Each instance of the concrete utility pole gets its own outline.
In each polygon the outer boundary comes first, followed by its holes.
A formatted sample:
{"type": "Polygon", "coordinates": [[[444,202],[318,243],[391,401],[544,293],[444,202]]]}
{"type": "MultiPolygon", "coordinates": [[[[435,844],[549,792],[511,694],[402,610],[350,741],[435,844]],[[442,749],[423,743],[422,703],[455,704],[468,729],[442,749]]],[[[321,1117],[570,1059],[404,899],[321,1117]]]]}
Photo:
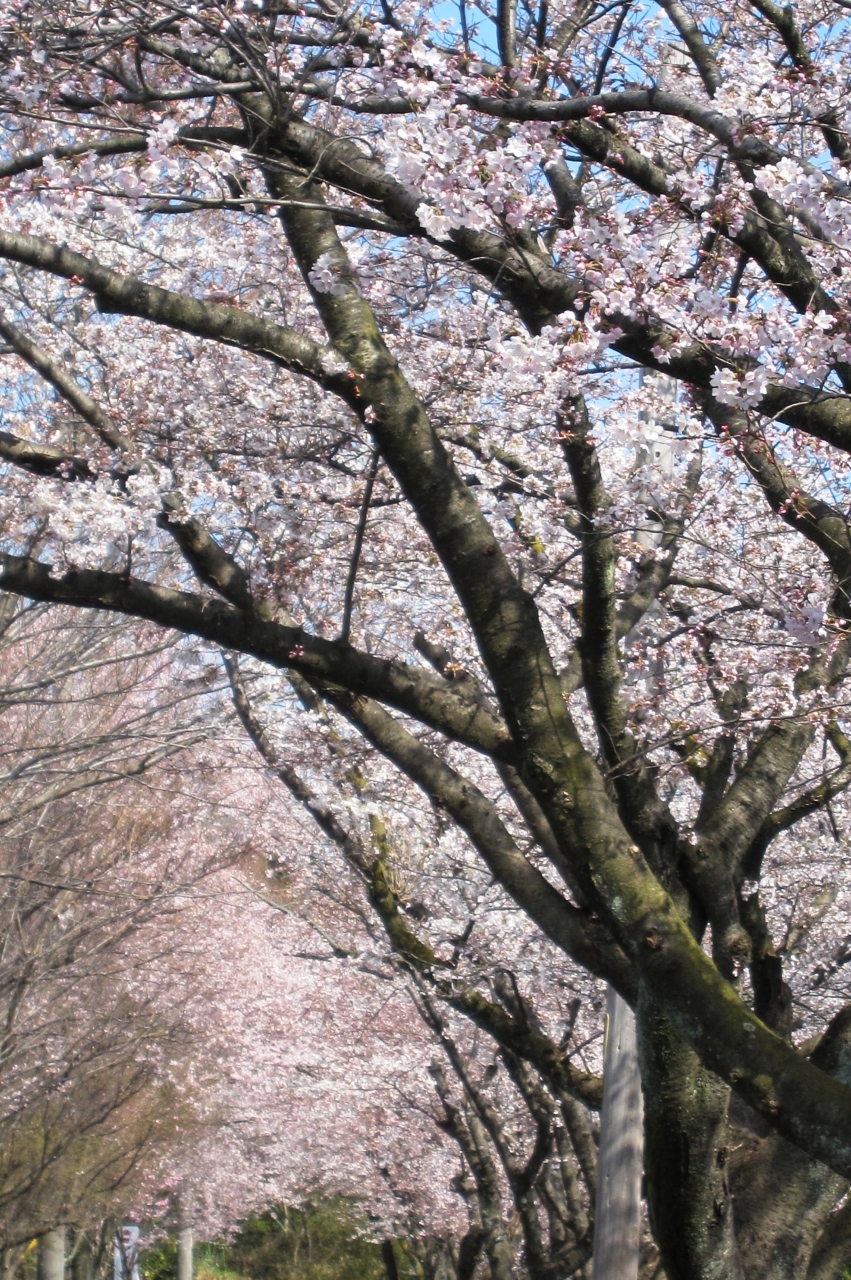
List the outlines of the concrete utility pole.
{"type": "Polygon", "coordinates": [[[604,1065],[604,1095],[598,1163],[598,1179],[594,1242],[593,1280],[635,1280],[638,1274],[641,1215],[640,1197],[643,1156],[643,1107],[637,1053],[635,1020],[631,1009],[613,988],[607,988],[607,1014],[604,1065]]]}
{"type": "Polygon", "coordinates": [[[178,1233],[177,1256],[177,1280],[193,1280],[193,1231],[191,1226],[182,1226],[178,1233]]]}
{"type": "Polygon", "coordinates": [[[60,1226],[42,1236],[39,1240],[37,1248],[37,1280],[64,1280],[65,1274],[65,1226],[60,1226]]]}
{"type": "MultiPolygon", "coordinates": [[[[643,1166],[643,1105],[637,1049],[635,1019],[631,1009],[612,987],[607,988],[606,1038],[604,1057],[604,1096],[598,1164],[598,1182],[594,1237],[593,1280],[638,1280],[641,1227],[641,1182],[643,1166]]],[[[674,447],[665,439],[649,439],[638,450],[637,465],[650,471],[651,483],[647,485],[645,504],[653,503],[653,480],[668,479],[673,473],[674,447]]],[[[660,542],[659,523],[648,518],[641,522],[635,538],[644,551],[653,550],[660,542]]],[[[677,397],[677,383],[666,375],[648,375],[674,416],[677,397]]],[[[658,662],[648,673],[647,680],[655,685],[662,674],[658,662]]]]}
{"type": "Polygon", "coordinates": [[[185,1193],[181,1193],[178,1202],[177,1278],[177,1280],[193,1280],[193,1231],[189,1209],[188,1198],[185,1193]]]}

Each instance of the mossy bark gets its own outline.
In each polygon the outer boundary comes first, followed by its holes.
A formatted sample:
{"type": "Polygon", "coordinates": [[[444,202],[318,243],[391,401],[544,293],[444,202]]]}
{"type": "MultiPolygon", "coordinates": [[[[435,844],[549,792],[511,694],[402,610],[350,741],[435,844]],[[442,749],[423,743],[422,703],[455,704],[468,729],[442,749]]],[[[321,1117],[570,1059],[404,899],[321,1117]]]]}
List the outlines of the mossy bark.
{"type": "Polygon", "coordinates": [[[637,1011],[638,1040],[645,1108],[645,1165],[651,1222],[668,1280],[745,1280],[736,1239],[728,1174],[729,1144],[728,1111],[730,1088],[702,1066],[694,1052],[680,1037],[648,987],[641,986],[637,1011]]]}
{"type": "MultiPolygon", "coordinates": [[[[734,1195],[734,1215],[742,1262],[747,1280],[797,1280],[801,1277],[840,1278],[845,1259],[851,1258],[851,1217],[845,1211],[833,1212],[848,1188],[848,1182],[769,1129],[765,1122],[737,1102],[731,1113],[736,1124],[734,1153],[729,1174],[734,1195]],[[837,1270],[829,1270],[832,1258],[837,1270]]],[[[836,1016],[812,1054],[812,1061],[841,1080],[851,1080],[851,1008],[836,1016]]]]}

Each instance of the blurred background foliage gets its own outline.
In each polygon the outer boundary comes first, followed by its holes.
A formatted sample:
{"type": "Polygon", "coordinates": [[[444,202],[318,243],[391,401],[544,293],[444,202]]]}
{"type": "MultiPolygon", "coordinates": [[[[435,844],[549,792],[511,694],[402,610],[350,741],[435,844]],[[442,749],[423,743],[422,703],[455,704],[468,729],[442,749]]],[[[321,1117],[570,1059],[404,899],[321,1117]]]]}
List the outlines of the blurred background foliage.
{"type": "MultiPolygon", "coordinates": [[[[350,1201],[337,1197],[307,1202],[299,1208],[279,1205],[246,1219],[231,1240],[199,1243],[195,1251],[195,1280],[387,1280],[388,1270],[385,1259],[387,1247],[369,1239],[367,1221],[350,1201]]],[[[142,1280],[177,1280],[177,1239],[168,1237],[141,1255],[142,1280]]],[[[420,1272],[403,1245],[394,1241],[392,1248],[400,1280],[415,1280],[420,1272]]]]}

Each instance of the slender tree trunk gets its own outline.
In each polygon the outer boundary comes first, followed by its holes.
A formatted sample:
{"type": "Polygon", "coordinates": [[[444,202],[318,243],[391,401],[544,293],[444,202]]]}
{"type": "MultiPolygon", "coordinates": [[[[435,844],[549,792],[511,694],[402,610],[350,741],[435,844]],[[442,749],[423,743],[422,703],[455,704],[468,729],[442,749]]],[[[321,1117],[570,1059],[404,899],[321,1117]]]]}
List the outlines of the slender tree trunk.
{"type": "Polygon", "coordinates": [[[65,1272],[65,1226],[60,1226],[42,1236],[39,1241],[37,1251],[37,1280],[64,1280],[65,1272]]]}
{"type": "Polygon", "coordinates": [[[387,1237],[382,1243],[381,1249],[383,1262],[388,1280],[399,1280],[399,1272],[393,1240],[387,1237]]]}
{"type": "Polygon", "coordinates": [[[479,1228],[473,1227],[462,1238],[459,1245],[457,1267],[457,1280],[472,1280],[475,1269],[482,1250],[483,1242],[483,1231],[479,1228]]]}
{"type": "Polygon", "coordinates": [[[86,1234],[78,1235],[73,1251],[72,1268],[73,1280],[93,1280],[94,1258],[91,1244],[86,1234]]]}
{"type": "Polygon", "coordinates": [[[607,1030],[604,1070],[604,1094],[597,1176],[597,1195],[595,1223],[593,1280],[637,1280],[639,1263],[641,1181],[643,1152],[643,1113],[634,1014],[611,986],[607,995],[607,1030]]]}

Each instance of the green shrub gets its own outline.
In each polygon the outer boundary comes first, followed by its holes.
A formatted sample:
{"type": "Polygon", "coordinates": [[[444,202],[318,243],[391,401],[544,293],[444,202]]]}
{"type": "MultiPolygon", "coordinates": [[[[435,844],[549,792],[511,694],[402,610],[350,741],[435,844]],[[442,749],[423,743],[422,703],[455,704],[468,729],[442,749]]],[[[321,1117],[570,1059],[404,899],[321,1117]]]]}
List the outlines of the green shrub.
{"type": "MultiPolygon", "coordinates": [[[[276,1206],[259,1215],[249,1216],[231,1241],[198,1244],[195,1253],[195,1280],[387,1280],[380,1246],[364,1238],[362,1221],[349,1201],[338,1197],[309,1202],[300,1208],[276,1206]]],[[[175,1239],[169,1238],[141,1255],[142,1280],[176,1280],[177,1248],[175,1239]]]]}
{"type": "Polygon", "coordinates": [[[363,1238],[360,1223],[351,1205],[341,1198],[310,1203],[299,1209],[280,1206],[247,1220],[227,1250],[228,1265],[251,1280],[386,1280],[379,1246],[363,1238]]]}
{"type": "MultiPolygon", "coordinates": [[[[177,1268],[177,1247],[176,1240],[172,1237],[168,1237],[152,1248],[142,1250],[140,1258],[140,1270],[143,1280],[176,1280],[177,1268]]],[[[108,1263],[112,1261],[110,1256],[108,1263]]]]}

